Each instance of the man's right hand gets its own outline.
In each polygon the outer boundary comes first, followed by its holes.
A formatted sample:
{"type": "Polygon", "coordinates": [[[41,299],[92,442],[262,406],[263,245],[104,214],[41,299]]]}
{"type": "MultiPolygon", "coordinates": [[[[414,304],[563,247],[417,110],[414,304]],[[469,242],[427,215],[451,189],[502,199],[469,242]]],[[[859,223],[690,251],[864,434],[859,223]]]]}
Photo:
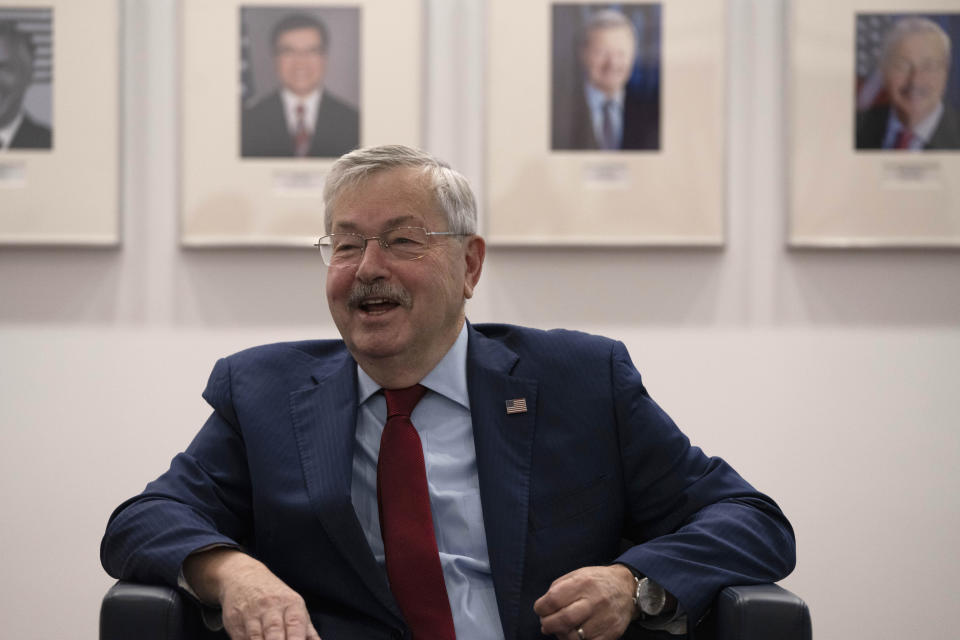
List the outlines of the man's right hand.
{"type": "Polygon", "coordinates": [[[183,564],[183,576],[201,601],[220,604],[225,629],[232,640],[321,640],[310,620],[303,598],[284,583],[259,561],[235,549],[216,548],[190,555],[183,564]]]}

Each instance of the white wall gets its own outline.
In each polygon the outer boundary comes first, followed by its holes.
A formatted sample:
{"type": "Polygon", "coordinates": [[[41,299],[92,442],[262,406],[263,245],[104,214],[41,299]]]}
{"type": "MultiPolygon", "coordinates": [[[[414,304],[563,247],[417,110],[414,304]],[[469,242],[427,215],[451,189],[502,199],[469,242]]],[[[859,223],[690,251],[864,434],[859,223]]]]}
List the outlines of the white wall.
{"type": "MultiPolygon", "coordinates": [[[[728,241],[724,250],[491,249],[470,319],[585,329],[625,339],[652,392],[697,443],[732,462],[748,479],[777,499],[797,528],[799,569],[784,582],[810,602],[817,639],[945,637],[959,602],[960,555],[954,542],[960,526],[960,399],[960,253],[945,251],[792,251],[785,248],[783,114],[783,0],[731,0],[728,241]]],[[[208,412],[199,396],[214,358],[257,342],[336,335],[323,303],[323,267],[310,251],[251,250],[189,251],[177,247],[177,155],[176,18],[173,0],[125,1],[123,248],[118,250],[0,248],[0,545],[4,578],[0,586],[3,638],[95,638],[99,600],[111,581],[98,566],[98,542],[111,509],[159,473],[197,429],[208,412]]],[[[481,0],[430,0],[433,40],[427,145],[480,180],[481,0]]]]}

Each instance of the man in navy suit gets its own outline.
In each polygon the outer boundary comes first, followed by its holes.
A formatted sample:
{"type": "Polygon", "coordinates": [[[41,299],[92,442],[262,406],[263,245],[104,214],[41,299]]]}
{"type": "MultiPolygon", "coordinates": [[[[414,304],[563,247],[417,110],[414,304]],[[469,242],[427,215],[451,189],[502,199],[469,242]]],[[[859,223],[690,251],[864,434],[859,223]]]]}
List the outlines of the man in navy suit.
{"type": "Polygon", "coordinates": [[[910,151],[960,149],[960,112],[944,98],[951,64],[951,41],[946,32],[934,21],[915,16],[900,19],[886,36],[881,57],[881,64],[888,103],[876,105],[857,115],[856,149],[880,149],[910,151]]]}
{"type": "Polygon", "coordinates": [[[309,14],[293,13],[280,20],[273,30],[271,39],[275,73],[282,86],[242,113],[241,128],[241,157],[337,157],[357,147],[359,143],[359,116],[357,110],[324,86],[328,61],[329,32],[324,22],[309,14]]]}
{"type": "Polygon", "coordinates": [[[342,338],[258,346],[218,361],[204,394],[214,411],[187,450],[174,458],[168,471],[112,514],[100,552],[105,569],[117,578],[178,585],[203,603],[222,610],[222,621],[232,638],[344,639],[395,638],[535,639],[550,635],[569,640],[619,638],[639,625],[680,633],[695,627],[722,586],[778,580],[794,567],[794,532],[775,503],[745,482],[728,464],[695,448],[650,398],[622,343],[577,332],[467,323],[464,308],[480,278],[486,246],[476,231],[476,204],[464,177],[421,150],[392,146],[356,150],[336,161],[325,187],[326,235],[317,242],[327,268],[327,303],[342,338]],[[416,430],[414,462],[398,480],[386,475],[400,454],[388,437],[402,424],[416,430]],[[398,540],[397,519],[426,508],[423,533],[398,540]],[[398,408],[396,398],[413,390],[423,395],[413,410],[398,408]],[[423,608],[446,630],[422,626],[423,608]],[[413,570],[398,573],[393,567],[416,556],[413,570]]]}
{"type": "Polygon", "coordinates": [[[34,45],[29,35],[17,29],[14,23],[7,21],[0,21],[0,150],[11,149],[50,149],[52,142],[51,130],[30,117],[23,108],[24,97],[33,77],[34,45]]]}

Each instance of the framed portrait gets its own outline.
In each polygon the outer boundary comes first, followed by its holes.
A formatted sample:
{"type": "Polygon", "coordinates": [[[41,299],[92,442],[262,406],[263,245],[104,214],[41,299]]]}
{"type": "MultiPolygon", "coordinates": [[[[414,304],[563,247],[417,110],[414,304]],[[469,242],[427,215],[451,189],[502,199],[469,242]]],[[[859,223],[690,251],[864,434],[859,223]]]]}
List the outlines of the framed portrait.
{"type": "Polygon", "coordinates": [[[510,245],[721,245],[723,241],[726,5],[720,0],[692,4],[673,1],[621,3],[490,0],[488,4],[487,125],[485,230],[490,243],[510,245]]]}
{"type": "Polygon", "coordinates": [[[267,0],[227,0],[214,3],[197,0],[182,0],[183,90],[181,201],[181,240],[185,246],[276,246],[309,247],[323,232],[322,190],[327,170],[337,157],[358,147],[388,143],[421,144],[421,0],[366,0],[296,3],[267,0]]]}
{"type": "Polygon", "coordinates": [[[921,11],[905,9],[903,3],[889,2],[856,3],[851,0],[792,3],[790,14],[790,53],[791,79],[789,103],[791,130],[789,244],[799,247],[960,247],[960,110],[960,9],[954,1],[927,2],[921,11]]]}
{"type": "Polygon", "coordinates": [[[75,245],[112,246],[119,243],[118,111],[118,71],[119,20],[117,0],[91,0],[82,4],[65,0],[0,2],[0,245],[75,245]]]}

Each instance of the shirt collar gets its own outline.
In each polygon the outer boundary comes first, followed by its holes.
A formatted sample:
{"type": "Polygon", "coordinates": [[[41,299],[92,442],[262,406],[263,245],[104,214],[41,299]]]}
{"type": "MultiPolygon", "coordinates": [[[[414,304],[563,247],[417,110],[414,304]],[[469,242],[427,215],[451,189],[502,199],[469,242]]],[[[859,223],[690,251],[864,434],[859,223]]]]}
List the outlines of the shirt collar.
{"type": "Polygon", "coordinates": [[[22,109],[10,124],[0,129],[0,149],[5,149],[9,147],[19,128],[24,117],[24,113],[22,109]]]}
{"type": "MultiPolygon", "coordinates": [[[[470,404],[467,386],[466,367],[468,338],[466,321],[463,326],[455,342],[441,360],[420,382],[425,387],[469,409],[470,404]]],[[[358,384],[358,401],[361,405],[382,388],[357,364],[358,384]]]]}
{"type": "Polygon", "coordinates": [[[305,119],[308,127],[312,127],[315,120],[318,106],[321,99],[322,89],[319,88],[304,97],[299,96],[284,88],[280,93],[284,105],[284,109],[289,123],[296,123],[296,109],[298,105],[303,104],[305,119]]]}

